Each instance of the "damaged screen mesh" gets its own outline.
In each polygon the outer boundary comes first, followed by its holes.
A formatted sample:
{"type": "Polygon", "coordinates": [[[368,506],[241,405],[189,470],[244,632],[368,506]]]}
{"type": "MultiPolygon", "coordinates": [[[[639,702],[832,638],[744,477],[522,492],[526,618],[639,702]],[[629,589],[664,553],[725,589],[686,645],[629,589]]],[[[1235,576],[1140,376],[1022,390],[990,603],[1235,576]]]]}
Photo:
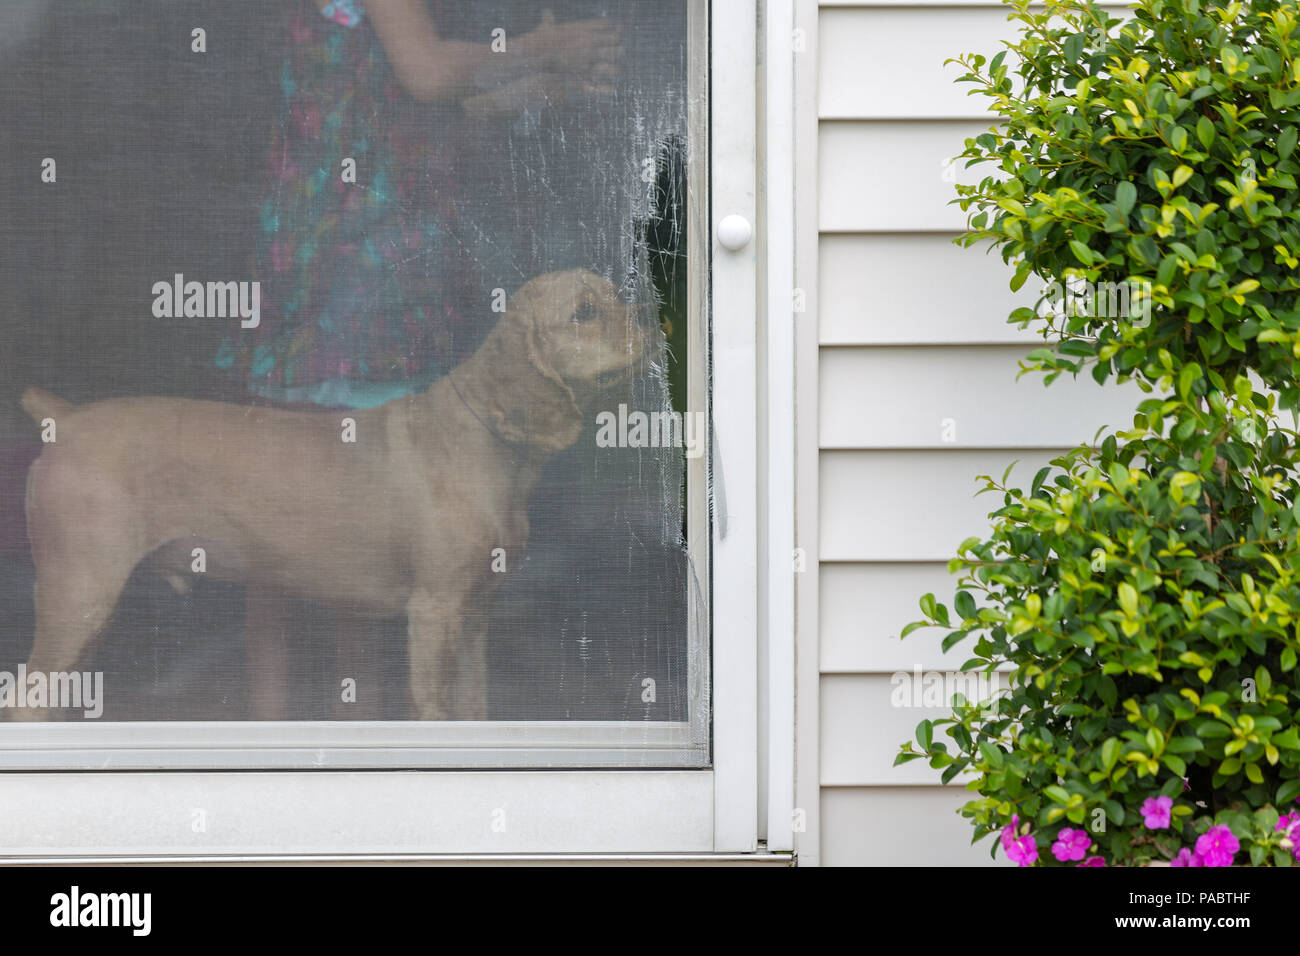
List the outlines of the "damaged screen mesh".
{"type": "Polygon", "coordinates": [[[527,3],[504,0],[227,0],[220,2],[9,0],[0,9],[0,316],[6,340],[0,361],[0,735],[7,746],[51,724],[137,722],[448,722],[403,745],[439,747],[458,726],[565,725],[566,747],[666,747],[652,762],[697,765],[707,760],[706,558],[687,548],[707,437],[700,389],[701,265],[690,241],[700,154],[690,116],[701,108],[700,11],[683,0],[527,3]]]}

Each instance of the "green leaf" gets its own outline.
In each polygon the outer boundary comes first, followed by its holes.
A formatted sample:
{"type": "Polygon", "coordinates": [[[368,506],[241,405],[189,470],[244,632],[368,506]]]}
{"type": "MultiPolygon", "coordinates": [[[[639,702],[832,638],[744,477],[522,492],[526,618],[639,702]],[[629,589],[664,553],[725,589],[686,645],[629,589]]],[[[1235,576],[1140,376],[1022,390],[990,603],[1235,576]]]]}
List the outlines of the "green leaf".
{"type": "Polygon", "coordinates": [[[920,722],[917,727],[915,736],[918,743],[923,751],[929,751],[932,749],[933,723],[928,719],[920,722]]]}
{"type": "Polygon", "coordinates": [[[1215,139],[1215,128],[1213,123],[1208,117],[1202,116],[1198,121],[1196,127],[1196,134],[1199,141],[1206,150],[1209,150],[1215,139]]]}
{"type": "Polygon", "coordinates": [[[1121,582],[1118,587],[1118,599],[1121,607],[1129,618],[1135,618],[1138,613],[1138,593],[1134,587],[1127,582],[1121,582]]]}
{"type": "Polygon", "coordinates": [[[1126,815],[1122,805],[1117,801],[1110,799],[1101,801],[1101,805],[1105,811],[1108,819],[1113,824],[1117,826],[1123,825],[1126,815]]]}
{"type": "Polygon", "coordinates": [[[1114,462],[1107,468],[1107,476],[1117,492],[1121,492],[1130,482],[1129,469],[1119,462],[1114,462]]]}
{"type": "Polygon", "coordinates": [[[1115,203],[1117,213],[1122,217],[1126,217],[1133,208],[1136,201],[1136,187],[1130,181],[1122,181],[1116,186],[1115,203]]]}
{"type": "Polygon", "coordinates": [[[1261,696],[1269,693],[1272,687],[1272,680],[1268,670],[1261,665],[1255,669],[1255,677],[1257,688],[1261,696]]]}
{"type": "Polygon", "coordinates": [[[1231,736],[1232,730],[1217,720],[1208,720],[1199,726],[1196,732],[1199,737],[1210,739],[1218,739],[1231,736]]]}
{"type": "Polygon", "coordinates": [[[913,621],[904,626],[900,634],[900,639],[905,638],[914,631],[923,628],[933,626],[929,621],[913,621]]]}
{"type": "Polygon", "coordinates": [[[919,599],[919,607],[925,617],[931,619],[936,618],[937,601],[933,593],[926,593],[919,599]]]}
{"type": "Polygon", "coordinates": [[[1068,804],[1070,798],[1069,794],[1065,789],[1058,785],[1051,785],[1044,788],[1043,793],[1057,803],[1062,804],[1068,804]]]}
{"type": "Polygon", "coordinates": [[[963,620],[975,617],[977,613],[976,602],[970,593],[966,591],[959,591],[955,594],[954,601],[954,608],[963,620]]]}
{"type": "Polygon", "coordinates": [[[1120,740],[1114,737],[1109,737],[1102,745],[1100,755],[1103,768],[1108,772],[1113,768],[1118,760],[1122,747],[1120,740]]]}
{"type": "Polygon", "coordinates": [[[1300,750],[1300,731],[1294,725],[1286,730],[1271,737],[1271,743],[1279,748],[1293,750],[1300,750]]]}
{"type": "Polygon", "coordinates": [[[1027,259],[1020,263],[1011,279],[1009,284],[1011,291],[1018,291],[1024,284],[1032,271],[1032,263],[1027,259]]]}
{"type": "Polygon", "coordinates": [[[1196,500],[1200,494],[1200,477],[1194,473],[1188,472],[1178,472],[1170,480],[1170,489],[1174,502],[1179,503],[1185,500],[1196,500]]]}
{"type": "Polygon", "coordinates": [[[1092,266],[1094,259],[1094,255],[1091,249],[1087,245],[1076,239],[1071,239],[1069,245],[1075,256],[1082,265],[1087,266],[1092,266]]]}
{"type": "Polygon", "coordinates": [[[1297,144],[1297,127],[1293,124],[1289,124],[1284,127],[1278,138],[1276,151],[1280,159],[1284,159],[1290,156],[1297,144]]]}

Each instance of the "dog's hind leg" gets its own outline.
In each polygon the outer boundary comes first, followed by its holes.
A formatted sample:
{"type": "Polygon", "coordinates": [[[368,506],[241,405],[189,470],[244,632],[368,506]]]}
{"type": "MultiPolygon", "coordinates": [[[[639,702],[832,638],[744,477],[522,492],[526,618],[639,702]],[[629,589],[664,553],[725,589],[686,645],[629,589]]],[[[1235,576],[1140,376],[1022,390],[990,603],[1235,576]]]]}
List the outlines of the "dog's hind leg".
{"type": "MultiPolygon", "coordinates": [[[[27,664],[29,674],[72,670],[109,618],[139,558],[148,550],[135,546],[132,534],[104,488],[76,499],[66,496],[67,488],[58,489],[59,475],[51,475],[47,461],[33,464],[33,477],[47,480],[29,482],[28,525],[36,568],[35,602],[36,620],[35,636],[27,664]],[[63,510],[71,500],[75,513],[63,510]],[[87,508],[97,504],[108,507],[87,508]]],[[[49,716],[48,711],[36,708],[5,709],[11,720],[43,720],[49,716]]]]}
{"type": "MultiPolygon", "coordinates": [[[[130,574],[130,567],[95,559],[87,555],[59,565],[47,561],[38,567],[35,590],[36,606],[36,630],[32,649],[26,665],[29,674],[63,672],[73,669],[110,617],[118,597],[130,574]]],[[[35,721],[49,719],[50,711],[39,708],[7,708],[5,712],[9,719],[35,721]]]]}

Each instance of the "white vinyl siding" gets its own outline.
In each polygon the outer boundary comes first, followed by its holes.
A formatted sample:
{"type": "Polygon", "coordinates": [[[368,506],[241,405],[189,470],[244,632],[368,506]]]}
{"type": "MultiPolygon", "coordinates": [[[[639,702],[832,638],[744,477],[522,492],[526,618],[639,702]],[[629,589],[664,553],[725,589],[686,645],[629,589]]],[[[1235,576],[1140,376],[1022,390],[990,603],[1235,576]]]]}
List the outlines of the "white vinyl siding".
{"type": "MultiPolygon", "coordinates": [[[[1037,340],[1004,321],[1012,308],[1033,303],[1039,289],[1008,290],[1009,269],[984,247],[961,249],[950,242],[965,223],[943,165],[989,124],[982,97],[968,97],[944,59],[969,51],[993,55],[1012,30],[1003,7],[986,1],[885,3],[821,1],[816,42],[817,130],[816,314],[819,355],[813,412],[801,411],[799,427],[818,435],[817,487],[800,493],[817,496],[815,634],[801,617],[800,648],[818,661],[818,853],[821,864],[988,865],[988,841],[971,847],[969,824],[955,812],[970,796],[957,786],[944,788],[923,760],[893,769],[893,756],[920,719],[942,711],[891,706],[891,673],[956,669],[964,656],[940,653],[938,631],[921,631],[900,642],[901,625],[919,616],[917,601],[928,590],[949,601],[953,584],[944,566],[962,538],[987,531],[987,513],[1001,505],[997,495],[976,496],[976,474],[998,475],[1017,458],[1013,476],[1023,482],[1061,450],[1091,438],[1098,427],[1127,425],[1140,393],[1097,385],[1087,376],[1045,388],[1037,374],[1016,380],[1018,360],[1037,340]]],[[[974,183],[987,172],[957,164],[953,176],[974,183]]]]}

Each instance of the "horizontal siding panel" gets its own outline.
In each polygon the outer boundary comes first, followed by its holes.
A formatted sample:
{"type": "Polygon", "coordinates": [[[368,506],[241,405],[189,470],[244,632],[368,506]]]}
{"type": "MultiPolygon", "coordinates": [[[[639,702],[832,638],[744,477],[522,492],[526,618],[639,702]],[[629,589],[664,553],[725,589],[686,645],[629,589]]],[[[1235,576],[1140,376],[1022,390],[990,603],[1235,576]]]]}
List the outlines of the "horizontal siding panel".
{"type": "Polygon", "coordinates": [[[825,10],[819,16],[819,115],[823,118],[978,118],[988,115],[988,97],[968,94],[976,85],[954,82],[965,70],[957,63],[944,64],[944,60],[972,52],[991,57],[1004,48],[1001,41],[1014,37],[1014,25],[1006,21],[1006,9],[974,6],[962,9],[891,7],[825,10]]]}
{"type": "Polygon", "coordinates": [[[1089,375],[1061,378],[1048,387],[1036,372],[1017,379],[1018,363],[1029,350],[1018,346],[968,347],[823,348],[820,357],[820,440],[823,448],[938,448],[942,447],[1035,448],[1090,441],[1100,426],[1129,427],[1136,407],[1145,397],[1135,384],[1101,386],[1089,375]]]}
{"type": "Polygon", "coordinates": [[[1016,293],[1008,287],[1014,270],[984,247],[961,248],[947,234],[825,235],[819,240],[819,338],[823,345],[916,344],[1003,344],[1040,342],[1037,336],[1007,323],[1007,318],[1016,307],[1033,307],[1042,290],[1029,281],[1016,293]]]}
{"type": "Polygon", "coordinates": [[[1043,449],[1015,451],[955,450],[940,451],[829,451],[820,453],[820,560],[825,561],[948,561],[959,543],[968,536],[988,534],[988,513],[1002,506],[1001,496],[991,492],[974,497],[980,486],[975,477],[983,473],[998,478],[1013,460],[1019,460],[1009,479],[1026,488],[1037,470],[1061,452],[1043,449]]]}
{"type": "Polygon", "coordinates": [[[898,638],[903,626],[921,617],[918,604],[921,595],[934,592],[941,602],[950,605],[958,576],[950,575],[944,562],[905,564],[829,564],[819,568],[820,666],[822,673],[911,670],[917,666],[929,671],[958,667],[970,655],[961,651],[975,641],[973,636],[945,655],[940,648],[943,629],[926,629],[913,632],[905,641],[898,638]]]}
{"type": "Polygon", "coordinates": [[[967,169],[960,161],[948,172],[944,165],[964,149],[964,140],[985,132],[991,123],[977,120],[944,120],[913,122],[884,120],[860,122],[821,122],[819,129],[819,228],[824,232],[868,232],[963,231],[967,215],[957,206],[947,204],[956,197],[954,182],[973,184],[994,171],[989,163],[967,169]]]}
{"type": "Polygon", "coordinates": [[[819,575],[820,669],[823,674],[891,673],[898,671],[955,669],[968,659],[977,636],[971,635],[945,654],[940,644],[947,631],[941,628],[921,629],[900,640],[902,627],[921,617],[918,605],[922,595],[932,593],[949,608],[959,576],[948,574],[945,562],[920,562],[906,564],[832,563],[821,566],[819,575]]]}
{"type": "MultiPolygon", "coordinates": [[[[927,699],[919,696],[911,699],[912,687],[930,678],[969,696],[983,698],[968,681],[977,676],[922,670],[919,681],[913,671],[900,669],[901,675],[897,680],[892,674],[868,675],[826,675],[820,680],[821,778],[822,786],[880,786],[925,785],[940,786],[941,771],[930,768],[926,760],[915,760],[896,767],[892,765],[902,743],[913,741],[917,724],[922,720],[951,716],[951,706],[916,706],[927,699]]],[[[1008,677],[994,674],[997,681],[989,686],[1009,687],[1008,677]]],[[[953,743],[940,728],[934,738],[952,747],[953,743]]]]}
{"type": "Polygon", "coordinates": [[[820,809],[822,834],[821,863],[827,866],[1009,866],[1000,850],[995,860],[989,856],[994,836],[971,845],[972,824],[957,813],[971,795],[956,788],[899,788],[826,789],[821,792],[820,809]]]}

